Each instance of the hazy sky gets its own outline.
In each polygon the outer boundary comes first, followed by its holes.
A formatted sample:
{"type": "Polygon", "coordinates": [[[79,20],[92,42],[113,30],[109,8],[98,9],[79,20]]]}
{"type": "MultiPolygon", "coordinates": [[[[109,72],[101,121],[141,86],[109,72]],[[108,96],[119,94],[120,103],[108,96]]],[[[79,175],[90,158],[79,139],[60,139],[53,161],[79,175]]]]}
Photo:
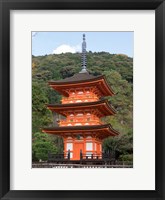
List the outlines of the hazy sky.
{"type": "Polygon", "coordinates": [[[82,38],[83,33],[86,35],[87,51],[98,52],[104,51],[113,54],[125,54],[129,56],[129,57],[133,57],[133,32],[36,32],[32,32],[32,55],[36,56],[40,55],[53,54],[53,53],[57,54],[61,53],[70,52],[74,53],[77,52],[81,52],[82,38]]]}

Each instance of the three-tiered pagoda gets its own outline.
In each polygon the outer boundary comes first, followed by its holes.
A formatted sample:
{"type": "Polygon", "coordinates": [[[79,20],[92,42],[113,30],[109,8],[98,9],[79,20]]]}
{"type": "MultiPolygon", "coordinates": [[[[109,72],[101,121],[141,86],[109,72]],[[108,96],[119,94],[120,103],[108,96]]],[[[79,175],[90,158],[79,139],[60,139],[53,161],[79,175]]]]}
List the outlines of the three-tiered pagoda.
{"type": "Polygon", "coordinates": [[[59,121],[59,126],[55,127],[44,128],[43,131],[50,134],[54,134],[62,137],[64,144],[64,154],[70,153],[70,160],[80,160],[80,155],[83,154],[88,156],[92,155],[92,159],[96,154],[100,159],[102,155],[102,141],[106,138],[110,136],[114,136],[118,135],[118,132],[112,128],[111,124],[103,124],[100,118],[111,115],[115,115],[115,110],[111,106],[107,100],[102,97],[115,95],[107,82],[105,76],[102,75],[96,76],[89,74],[86,68],[86,49],[85,34],[83,34],[82,53],[82,68],[80,72],[71,77],[62,80],[52,81],[48,84],[55,90],[59,92],[62,96],[61,104],[55,105],[48,105],[48,109],[61,115],[65,117],[65,119],[59,121]]]}

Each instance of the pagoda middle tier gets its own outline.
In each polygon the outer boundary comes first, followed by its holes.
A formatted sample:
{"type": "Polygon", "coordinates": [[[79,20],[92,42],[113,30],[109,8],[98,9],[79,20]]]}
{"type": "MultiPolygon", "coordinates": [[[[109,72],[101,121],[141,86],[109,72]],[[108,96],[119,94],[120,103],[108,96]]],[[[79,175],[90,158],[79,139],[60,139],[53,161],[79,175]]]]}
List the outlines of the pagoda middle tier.
{"type": "Polygon", "coordinates": [[[48,109],[49,109],[53,112],[55,112],[66,117],[66,119],[64,120],[60,120],[59,125],[60,126],[72,126],[91,125],[97,125],[102,124],[100,118],[111,115],[115,114],[115,111],[107,100],[99,100],[101,101],[89,102],[75,103],[52,105],[51,104],[47,105],[48,109]]]}

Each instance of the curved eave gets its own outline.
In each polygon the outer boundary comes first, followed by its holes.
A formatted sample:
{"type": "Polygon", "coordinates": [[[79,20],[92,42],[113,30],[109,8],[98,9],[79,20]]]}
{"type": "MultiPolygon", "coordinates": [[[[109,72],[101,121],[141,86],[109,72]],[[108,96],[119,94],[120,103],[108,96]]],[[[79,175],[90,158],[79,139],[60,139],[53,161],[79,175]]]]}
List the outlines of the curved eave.
{"type": "Polygon", "coordinates": [[[115,94],[113,90],[108,83],[105,75],[104,74],[103,78],[106,86],[110,94],[111,93],[112,95],[116,95],[115,94]]]}
{"type": "Polygon", "coordinates": [[[106,79],[104,75],[101,75],[101,76],[90,79],[83,80],[79,80],[70,82],[64,81],[65,82],[60,82],[52,81],[48,82],[49,86],[63,95],[67,97],[69,96],[68,92],[66,90],[71,88],[82,87],[89,86],[89,85],[93,86],[97,86],[98,88],[101,92],[103,96],[110,96],[114,95],[114,93],[112,89],[108,84],[106,79]]]}
{"type": "Polygon", "coordinates": [[[79,133],[89,133],[89,131],[95,133],[97,135],[101,136],[102,138],[106,137],[119,135],[119,132],[113,129],[111,125],[110,124],[106,124],[104,125],[95,125],[77,126],[73,126],[57,127],[51,127],[45,128],[41,131],[51,134],[60,135],[66,135],[67,133],[71,133],[77,135],[79,133]]]}
{"type": "Polygon", "coordinates": [[[98,109],[102,115],[101,117],[112,115],[116,113],[116,110],[109,104],[107,100],[102,100],[100,101],[90,102],[78,103],[62,104],[55,105],[53,104],[48,104],[47,107],[49,109],[53,112],[59,113],[60,114],[66,116],[66,110],[71,112],[71,111],[75,110],[74,111],[82,109],[98,109]]]}
{"type": "Polygon", "coordinates": [[[48,83],[51,85],[58,86],[56,85],[61,86],[66,85],[70,85],[77,84],[75,85],[87,82],[91,82],[102,79],[104,76],[105,75],[101,75],[99,76],[98,76],[86,79],[81,79],[72,81],[68,81],[68,79],[63,79],[62,81],[56,80],[58,81],[49,81],[48,83]]]}

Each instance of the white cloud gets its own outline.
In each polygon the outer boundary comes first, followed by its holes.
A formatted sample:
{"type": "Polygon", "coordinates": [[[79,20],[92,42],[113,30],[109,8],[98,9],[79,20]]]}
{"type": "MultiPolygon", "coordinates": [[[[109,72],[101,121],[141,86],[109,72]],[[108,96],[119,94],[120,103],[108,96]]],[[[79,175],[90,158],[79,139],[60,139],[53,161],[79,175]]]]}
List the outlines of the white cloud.
{"type": "Polygon", "coordinates": [[[57,48],[53,50],[53,54],[55,54],[68,53],[68,52],[73,53],[79,52],[81,48],[80,45],[72,46],[65,44],[63,44],[57,47],[57,48]]]}

